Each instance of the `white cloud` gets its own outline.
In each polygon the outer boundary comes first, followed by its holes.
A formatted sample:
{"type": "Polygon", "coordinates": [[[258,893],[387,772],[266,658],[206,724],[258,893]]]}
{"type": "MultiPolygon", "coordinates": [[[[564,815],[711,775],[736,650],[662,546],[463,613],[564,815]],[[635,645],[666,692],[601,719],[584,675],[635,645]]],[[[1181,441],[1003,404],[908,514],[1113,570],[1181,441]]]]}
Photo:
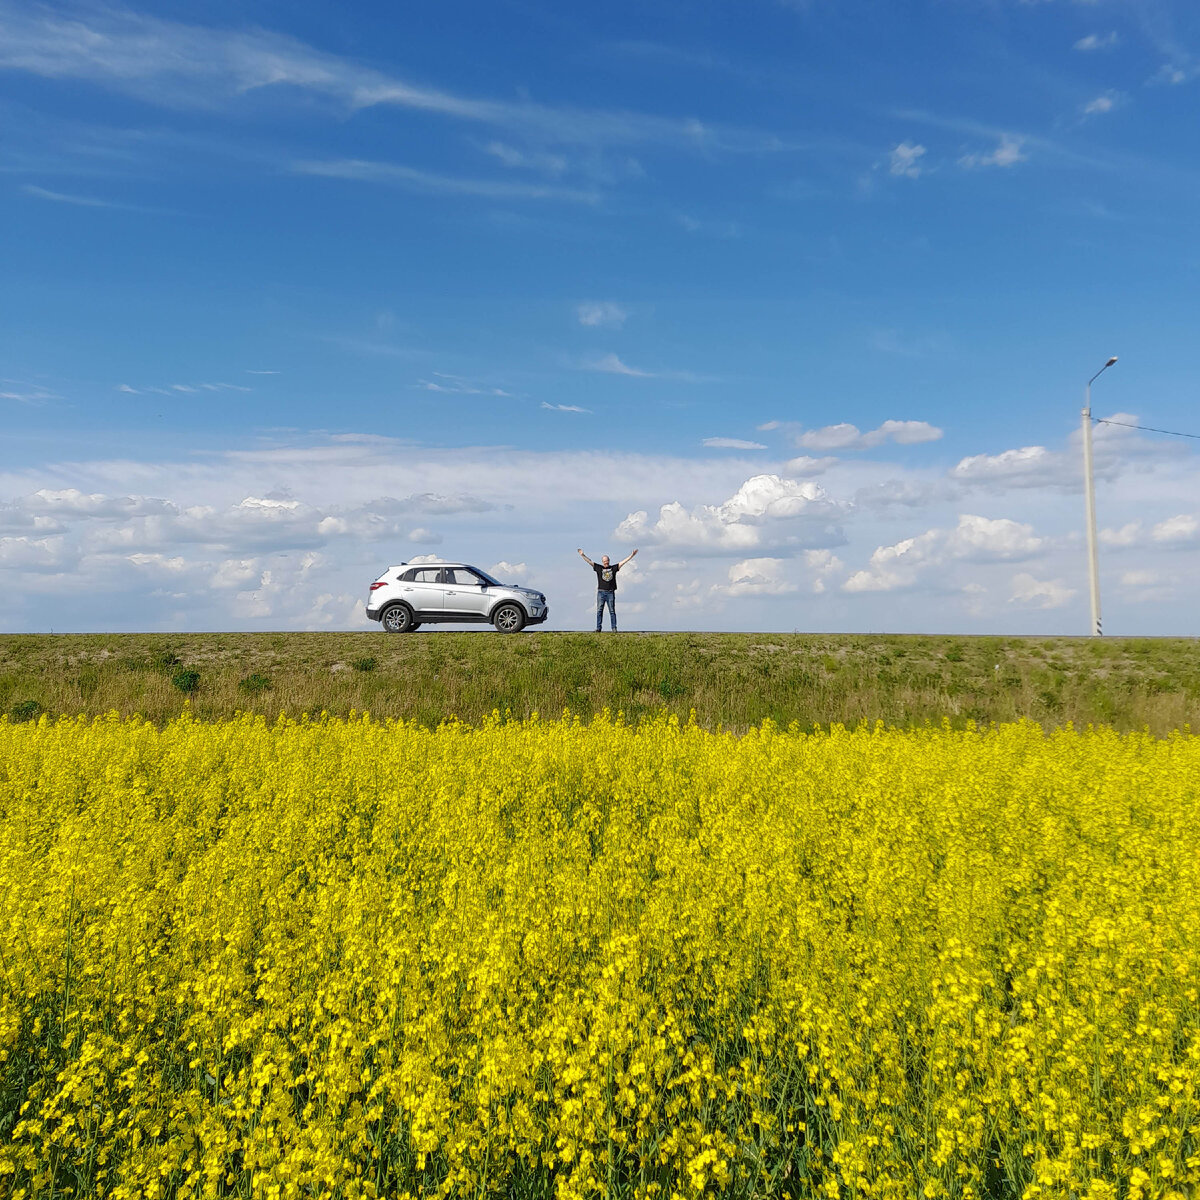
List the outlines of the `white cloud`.
{"type": "Polygon", "coordinates": [[[540,407],[546,410],[569,413],[584,414],[590,414],[592,410],[581,406],[560,404],[553,404],[543,401],[540,407]]]}
{"type": "Polygon", "coordinates": [[[129,562],[138,567],[151,569],[172,574],[182,573],[187,567],[187,561],[181,556],[168,556],[158,553],[139,553],[126,556],[129,562]]]}
{"type": "MultiPolygon", "coordinates": [[[[361,614],[367,585],[385,566],[427,549],[485,565],[497,558],[528,565],[530,582],[550,595],[555,628],[587,626],[591,577],[573,551],[585,539],[597,558],[601,539],[628,513],[636,535],[650,626],[661,628],[791,628],[796,622],[791,594],[763,592],[750,606],[729,599],[729,565],[769,557],[795,564],[782,572],[806,597],[805,624],[815,629],[1004,629],[1057,632],[1036,606],[1007,602],[1012,571],[1062,576],[1064,567],[1005,566],[1012,562],[1050,563],[1080,554],[1083,505],[1080,496],[1016,489],[1004,500],[1006,522],[960,521],[965,484],[943,476],[937,466],[912,467],[850,456],[830,466],[821,480],[748,475],[745,455],[696,452],[676,457],[586,450],[533,452],[502,447],[440,448],[362,434],[275,434],[273,442],[164,462],[102,461],[50,464],[1,474],[0,529],[7,585],[0,600],[6,629],[46,629],[53,598],[81,577],[89,580],[89,607],[67,620],[96,629],[369,627],[361,614]],[[407,537],[415,527],[443,537],[441,545],[415,546],[407,537]],[[899,547],[906,530],[917,531],[906,553],[871,558],[873,549],[899,547]],[[545,496],[554,496],[554,520],[547,524],[545,496]],[[186,564],[174,573],[162,563],[175,558],[186,564]],[[840,587],[861,570],[868,572],[844,592],[840,587]]],[[[1140,521],[1136,540],[1112,564],[1114,589],[1121,571],[1155,570],[1174,585],[1125,589],[1143,621],[1120,632],[1185,632],[1191,619],[1185,598],[1200,586],[1200,571],[1187,551],[1188,514],[1200,514],[1200,487],[1188,446],[1149,456],[1135,431],[1114,430],[1111,442],[1096,436],[1097,460],[1116,463],[1100,492],[1101,511],[1115,526],[1140,521]]],[[[745,586],[770,582],[747,573],[745,586]]]]}
{"type": "Polygon", "coordinates": [[[724,437],[710,437],[702,440],[702,445],[709,448],[715,448],[745,450],[763,450],[767,448],[764,444],[740,439],[724,437]]]}
{"type": "Polygon", "coordinates": [[[1125,548],[1137,544],[1140,540],[1142,525],[1141,521],[1132,521],[1117,529],[1101,529],[1098,534],[1098,540],[1101,545],[1115,549],[1125,548]]]}
{"type": "Polygon", "coordinates": [[[1069,603],[1076,593],[1076,589],[1069,587],[1061,580],[1039,580],[1027,573],[1020,573],[1012,578],[1012,588],[1009,603],[1035,607],[1043,610],[1060,608],[1069,603]]]}
{"type": "Polygon", "coordinates": [[[1161,577],[1158,572],[1151,570],[1134,570],[1123,572],[1120,578],[1121,586],[1129,588],[1144,588],[1157,586],[1161,581],[1161,577]]]}
{"type": "MultiPolygon", "coordinates": [[[[317,50],[296,38],[255,27],[232,30],[179,22],[112,6],[72,10],[69,17],[39,6],[3,3],[4,38],[0,45],[0,66],[48,78],[85,80],[163,107],[210,109],[224,105],[252,105],[262,93],[285,97],[290,92],[330,100],[345,112],[377,106],[393,106],[505,131],[512,139],[527,143],[605,145],[664,144],[707,154],[722,151],[777,152],[786,145],[770,133],[635,112],[550,106],[526,100],[481,99],[416,85],[352,60],[317,50]]],[[[497,142],[491,156],[508,167],[526,165],[515,160],[528,153],[497,142]]],[[[540,159],[528,165],[549,166],[540,159]]]]}
{"type": "Polygon", "coordinates": [[[584,364],[586,370],[643,378],[656,378],[656,374],[648,371],[630,366],[625,363],[614,353],[610,353],[598,359],[584,364]]]}
{"type": "Polygon", "coordinates": [[[1163,545],[1181,545],[1194,543],[1200,530],[1200,522],[1194,514],[1180,514],[1155,524],[1151,531],[1151,537],[1154,542],[1163,545]]]}
{"type": "Polygon", "coordinates": [[[677,215],[676,221],[687,233],[703,237],[709,237],[721,240],[727,240],[739,238],[742,232],[740,225],[734,221],[700,219],[683,213],[677,215]]]}
{"type": "Polygon", "coordinates": [[[57,571],[65,562],[65,543],[62,537],[31,538],[24,536],[0,537],[0,566],[10,569],[37,572],[57,571]]]}
{"type": "Polygon", "coordinates": [[[888,546],[880,546],[872,554],[867,567],[851,575],[843,585],[843,590],[850,592],[892,591],[914,586],[924,573],[955,561],[980,563],[1018,560],[1036,556],[1046,548],[1045,540],[1034,534],[1032,526],[1005,518],[992,519],[970,514],[960,514],[957,526],[951,530],[935,528],[888,546]]]}
{"type": "Polygon", "coordinates": [[[495,396],[508,397],[512,394],[498,387],[482,385],[463,377],[443,372],[434,371],[435,380],[420,379],[413,385],[423,390],[441,394],[495,396]]]}
{"type": "Polygon", "coordinates": [[[305,160],[293,162],[291,169],[295,174],[385,184],[436,195],[459,195],[501,200],[555,200],[576,203],[595,203],[598,199],[597,192],[546,184],[531,184],[492,179],[475,179],[445,175],[404,164],[354,159],[335,160],[305,160]]]}
{"type": "Polygon", "coordinates": [[[825,473],[840,461],[835,457],[825,456],[818,458],[807,456],[801,456],[789,460],[785,465],[785,471],[787,475],[798,478],[815,477],[825,473]]]}
{"type": "Polygon", "coordinates": [[[210,579],[211,586],[222,589],[233,588],[241,588],[261,573],[261,560],[256,557],[246,559],[227,559],[220,562],[210,579]]]}
{"type": "Polygon", "coordinates": [[[897,145],[890,153],[890,162],[889,169],[891,174],[915,179],[919,177],[922,172],[920,160],[926,153],[926,147],[906,141],[897,145]]]}
{"type": "Polygon", "coordinates": [[[489,574],[503,582],[520,582],[528,576],[528,568],[526,562],[511,563],[502,559],[488,568],[489,574]]]}
{"type": "Polygon", "coordinates": [[[826,591],[830,577],[844,569],[843,561],[828,549],[813,549],[805,552],[803,556],[805,564],[814,575],[811,588],[815,594],[821,594],[826,591]]]}
{"type": "Polygon", "coordinates": [[[1025,138],[1005,133],[1000,136],[999,143],[991,153],[975,153],[964,155],[958,160],[960,166],[967,169],[992,166],[1003,168],[1011,167],[1022,161],[1026,161],[1028,156],[1021,150],[1025,142],[1025,138]]]}
{"type": "Polygon", "coordinates": [[[1083,52],[1091,52],[1113,48],[1119,43],[1119,36],[1114,30],[1106,34],[1093,33],[1081,38],[1074,43],[1074,49],[1083,52]]]}
{"type": "Polygon", "coordinates": [[[1082,113],[1086,116],[1105,114],[1110,112],[1120,103],[1122,98],[1120,94],[1111,90],[1086,103],[1081,108],[1082,113]]]}
{"type": "Polygon", "coordinates": [[[795,592],[798,586],[785,576],[786,561],[780,558],[762,557],[743,560],[731,566],[728,571],[729,583],[714,588],[719,594],[730,597],[774,596],[795,592]]]}
{"type": "Polygon", "coordinates": [[[440,544],[443,540],[441,535],[428,529],[419,527],[411,530],[408,535],[408,539],[412,542],[419,544],[440,544]]]}
{"type": "Polygon", "coordinates": [[[818,484],[785,479],[773,474],[761,474],[746,480],[734,495],[720,505],[699,505],[689,510],[678,501],[662,505],[656,520],[651,522],[646,511],[633,512],[617,527],[616,536],[624,542],[674,546],[712,553],[735,552],[772,545],[801,547],[806,539],[801,531],[787,526],[798,519],[817,519],[821,524],[820,538],[830,536],[824,524],[839,511],[818,484]]]}
{"type": "Polygon", "coordinates": [[[806,449],[823,450],[858,450],[876,447],[890,440],[898,444],[918,444],[939,439],[944,435],[942,430],[924,421],[896,420],[885,420],[878,428],[864,433],[851,423],[841,423],[802,433],[797,439],[797,443],[806,449]]]}
{"type": "Polygon", "coordinates": [[[531,169],[555,177],[562,175],[567,170],[569,163],[563,155],[532,151],[524,151],[493,139],[484,147],[484,151],[507,167],[521,169],[531,169]]]}
{"type": "Polygon", "coordinates": [[[948,473],[952,479],[973,483],[998,483],[1010,486],[1043,486],[1053,481],[1064,482],[1065,465],[1061,455],[1051,453],[1045,446],[1028,446],[1004,451],[996,455],[980,454],[964,458],[948,473]]]}
{"type": "Polygon", "coordinates": [[[576,310],[579,324],[586,327],[621,328],[630,314],[620,305],[611,301],[592,301],[580,304],[576,310]]]}

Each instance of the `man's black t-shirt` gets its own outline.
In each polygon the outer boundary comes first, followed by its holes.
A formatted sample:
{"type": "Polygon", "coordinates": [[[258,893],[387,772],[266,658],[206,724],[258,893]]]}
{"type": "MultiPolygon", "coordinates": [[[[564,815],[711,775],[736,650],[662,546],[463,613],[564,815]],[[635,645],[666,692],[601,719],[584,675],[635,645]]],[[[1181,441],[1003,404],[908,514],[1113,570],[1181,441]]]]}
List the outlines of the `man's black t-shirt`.
{"type": "Polygon", "coordinates": [[[615,592],[617,588],[616,574],[620,569],[620,564],[612,564],[606,567],[601,564],[593,563],[593,569],[596,574],[598,591],[615,592]]]}

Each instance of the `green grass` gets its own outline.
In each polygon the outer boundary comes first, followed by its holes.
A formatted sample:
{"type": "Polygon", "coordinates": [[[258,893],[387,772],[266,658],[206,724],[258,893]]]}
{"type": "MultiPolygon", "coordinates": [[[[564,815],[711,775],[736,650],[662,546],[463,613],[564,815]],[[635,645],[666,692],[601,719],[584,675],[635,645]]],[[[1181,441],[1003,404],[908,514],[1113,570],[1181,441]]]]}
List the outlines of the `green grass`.
{"type": "Polygon", "coordinates": [[[490,631],[430,632],[393,636],[374,631],[359,633],[140,635],[0,635],[0,711],[13,719],[110,712],[166,720],[185,708],[206,719],[245,710],[266,715],[362,711],[435,725],[452,716],[473,724],[496,709],[517,717],[623,711],[631,720],[664,708],[685,717],[694,709],[701,724],[741,730],[767,719],[806,726],[879,720],[902,726],[949,719],[954,726],[1027,717],[1046,725],[1102,723],[1161,734],[1196,722],[1200,711],[1200,642],[1189,639],[1118,639],[682,633],[642,634],[538,633],[506,638],[490,631]],[[190,693],[175,681],[190,671],[198,676],[190,693]]]}

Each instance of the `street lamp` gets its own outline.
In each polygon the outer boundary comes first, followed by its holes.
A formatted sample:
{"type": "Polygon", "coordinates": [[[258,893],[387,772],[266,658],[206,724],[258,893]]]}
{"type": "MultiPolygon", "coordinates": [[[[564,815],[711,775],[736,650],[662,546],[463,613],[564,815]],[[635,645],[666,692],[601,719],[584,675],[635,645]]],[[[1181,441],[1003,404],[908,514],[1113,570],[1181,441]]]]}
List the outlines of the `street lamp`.
{"type": "Polygon", "coordinates": [[[1092,445],[1092,423],[1090,397],[1091,384],[1102,373],[1118,361],[1117,356],[1113,356],[1088,380],[1085,391],[1085,405],[1082,411],[1082,430],[1084,459],[1085,493],[1088,543],[1090,596],[1091,604],[1091,636],[1101,636],[1101,620],[1095,509],[1092,445]]]}

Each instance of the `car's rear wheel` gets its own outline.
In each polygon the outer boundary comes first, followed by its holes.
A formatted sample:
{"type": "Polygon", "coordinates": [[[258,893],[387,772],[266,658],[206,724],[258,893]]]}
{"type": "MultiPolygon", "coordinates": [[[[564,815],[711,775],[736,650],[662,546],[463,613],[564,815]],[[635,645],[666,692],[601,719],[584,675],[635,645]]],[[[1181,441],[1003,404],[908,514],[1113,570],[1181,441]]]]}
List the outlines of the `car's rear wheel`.
{"type": "Polygon", "coordinates": [[[385,609],[381,616],[381,625],[385,632],[394,633],[409,632],[416,627],[412,611],[406,604],[398,603],[392,605],[385,609]]]}
{"type": "Polygon", "coordinates": [[[506,603],[500,605],[494,613],[492,619],[497,630],[502,633],[514,633],[519,632],[524,628],[526,621],[525,613],[520,606],[514,603],[506,603]]]}

